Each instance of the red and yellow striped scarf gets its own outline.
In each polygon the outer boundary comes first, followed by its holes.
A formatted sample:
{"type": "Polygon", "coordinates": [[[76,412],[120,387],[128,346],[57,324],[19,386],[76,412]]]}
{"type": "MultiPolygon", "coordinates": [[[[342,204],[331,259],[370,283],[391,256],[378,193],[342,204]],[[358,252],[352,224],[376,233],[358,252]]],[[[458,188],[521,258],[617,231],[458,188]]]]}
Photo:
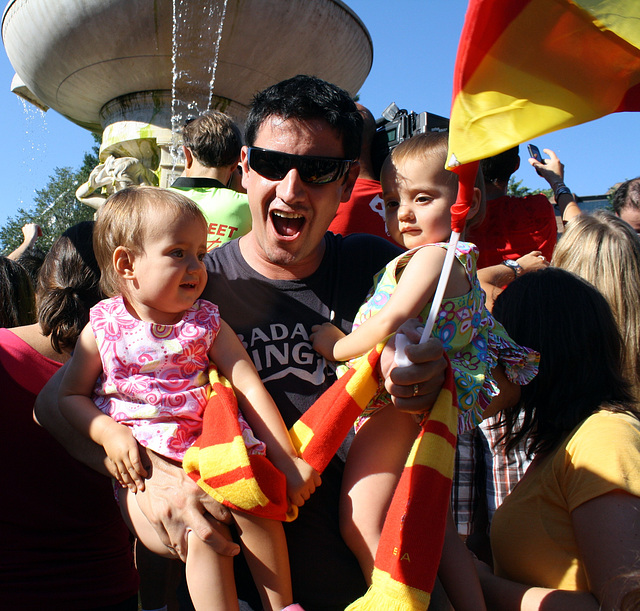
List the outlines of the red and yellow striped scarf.
{"type": "MultiPolygon", "coordinates": [[[[363,610],[416,611],[427,609],[435,580],[442,549],[453,471],[458,414],[456,393],[450,366],[445,383],[433,408],[423,421],[421,431],[412,448],[386,518],[377,552],[371,586],[365,595],[348,607],[349,611],[363,610]]],[[[184,457],[184,470],[209,494],[224,505],[264,517],[281,520],[293,520],[297,515],[297,508],[287,505],[285,477],[263,456],[247,454],[238,423],[236,399],[229,384],[213,367],[211,374],[212,394],[204,415],[202,435],[184,457]]],[[[336,382],[306,411],[290,430],[293,442],[303,458],[319,472],[323,471],[341,444],[355,420],[379,388],[377,366],[384,343],[380,344],[336,382]]]]}

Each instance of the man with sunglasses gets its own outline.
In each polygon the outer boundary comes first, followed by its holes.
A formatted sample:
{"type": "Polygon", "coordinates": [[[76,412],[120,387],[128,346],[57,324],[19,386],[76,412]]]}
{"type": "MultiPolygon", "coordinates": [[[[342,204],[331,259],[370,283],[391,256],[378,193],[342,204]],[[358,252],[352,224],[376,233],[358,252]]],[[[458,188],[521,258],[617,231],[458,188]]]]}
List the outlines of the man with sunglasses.
{"type": "MultiPolygon", "coordinates": [[[[257,94],[247,120],[241,166],[252,215],[252,229],[248,234],[207,254],[205,261],[210,278],[202,297],[218,304],[222,317],[239,336],[289,427],[335,379],[334,367],[313,350],[309,341],[312,326],[330,320],[348,332],[355,313],[371,287],[373,275],[398,253],[397,247],[380,238],[359,233],[345,238],[326,232],[340,203],[348,200],[357,177],[363,119],[348,93],[315,77],[298,76],[275,85],[257,94]]],[[[301,510],[298,519],[284,525],[288,542],[295,599],[306,609],[343,609],[367,589],[357,561],[340,537],[338,522],[339,489],[349,438],[322,476],[323,483],[301,510]]],[[[429,408],[440,387],[444,367],[439,344],[419,346],[417,359],[426,363],[409,369],[389,387],[398,398],[398,406],[420,411],[429,408]]],[[[250,588],[250,578],[236,570],[240,598],[260,607],[250,588]]],[[[175,529],[168,537],[176,542],[175,529]]]]}
{"type": "MultiPolygon", "coordinates": [[[[354,102],[345,91],[314,77],[298,76],[274,85],[256,95],[246,123],[241,165],[253,221],[251,232],[206,256],[209,281],[203,297],[219,305],[222,317],[239,335],[289,427],[335,379],[334,367],[313,350],[309,341],[312,326],[330,320],[348,332],[354,316],[371,286],[373,275],[398,253],[397,247],[377,237],[361,234],[342,238],[327,231],[340,203],[348,200],[357,177],[363,120],[354,102]]],[[[323,483],[301,510],[298,520],[285,524],[295,596],[305,609],[342,609],[367,589],[356,559],[340,537],[338,522],[339,489],[349,439],[322,475],[323,483]]],[[[240,598],[249,599],[245,578],[238,577],[240,598]]],[[[412,386],[395,391],[401,397],[409,397],[415,390],[412,386]]],[[[423,410],[429,405],[423,396],[417,407],[423,410]]],[[[427,382],[420,385],[420,395],[428,393],[427,382]]]]}

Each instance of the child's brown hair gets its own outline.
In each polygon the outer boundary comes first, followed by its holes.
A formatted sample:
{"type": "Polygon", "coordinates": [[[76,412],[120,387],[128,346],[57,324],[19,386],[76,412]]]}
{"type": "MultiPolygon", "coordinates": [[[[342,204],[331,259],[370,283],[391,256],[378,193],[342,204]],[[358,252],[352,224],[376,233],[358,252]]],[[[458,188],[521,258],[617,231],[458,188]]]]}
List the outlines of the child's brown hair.
{"type": "Polygon", "coordinates": [[[138,256],[143,253],[147,225],[153,214],[163,211],[172,211],[177,216],[185,216],[201,220],[206,228],[206,220],[201,210],[194,201],[175,191],[152,186],[133,186],[114,193],[99,210],[93,234],[93,245],[97,261],[101,271],[100,286],[103,293],[108,297],[123,293],[123,288],[121,280],[113,265],[113,254],[120,245],[138,256]]]}

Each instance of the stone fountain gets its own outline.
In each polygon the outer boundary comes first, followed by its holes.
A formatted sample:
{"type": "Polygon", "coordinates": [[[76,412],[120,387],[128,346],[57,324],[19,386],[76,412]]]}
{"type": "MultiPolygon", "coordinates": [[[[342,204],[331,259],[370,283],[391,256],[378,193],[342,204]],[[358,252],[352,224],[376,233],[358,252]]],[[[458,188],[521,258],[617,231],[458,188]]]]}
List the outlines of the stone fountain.
{"type": "MultiPolygon", "coordinates": [[[[101,134],[100,165],[94,173],[95,184],[107,193],[133,182],[168,186],[181,168],[175,164],[176,129],[189,116],[211,108],[225,111],[241,124],[254,94],[267,86],[299,73],[314,74],[338,85],[355,95],[370,71],[373,53],[370,35],[355,13],[340,0],[12,0],[5,8],[2,19],[2,37],[9,60],[16,71],[11,90],[44,110],[50,107],[78,125],[101,134]]],[[[96,207],[102,199],[88,198],[87,202],[96,207]]]]}

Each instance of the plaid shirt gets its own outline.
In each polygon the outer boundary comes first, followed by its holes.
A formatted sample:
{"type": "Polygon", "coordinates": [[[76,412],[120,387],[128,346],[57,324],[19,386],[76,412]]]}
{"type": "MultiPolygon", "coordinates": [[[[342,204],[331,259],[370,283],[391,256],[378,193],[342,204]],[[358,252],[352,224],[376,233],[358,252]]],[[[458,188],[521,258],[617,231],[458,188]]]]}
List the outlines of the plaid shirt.
{"type": "Polygon", "coordinates": [[[486,456],[486,487],[489,521],[491,520],[495,511],[513,489],[525,472],[531,461],[526,455],[524,444],[520,444],[509,455],[505,453],[504,444],[497,441],[504,432],[504,427],[492,428],[498,419],[494,416],[483,421],[480,425],[481,432],[485,435],[488,444],[486,456]]]}
{"type": "Polygon", "coordinates": [[[476,509],[484,486],[484,458],[485,452],[478,434],[480,430],[476,428],[458,435],[455,458],[451,497],[451,508],[458,532],[464,539],[473,532],[473,526],[476,509]]]}
{"type": "Polygon", "coordinates": [[[451,508],[458,532],[464,539],[473,532],[476,519],[491,521],[496,509],[513,489],[524,473],[530,462],[526,455],[523,443],[507,456],[504,450],[504,443],[497,443],[504,431],[504,427],[492,428],[499,418],[493,417],[485,420],[478,427],[458,436],[456,451],[451,498],[451,508]],[[486,517],[482,518],[485,510],[486,517]]]}

